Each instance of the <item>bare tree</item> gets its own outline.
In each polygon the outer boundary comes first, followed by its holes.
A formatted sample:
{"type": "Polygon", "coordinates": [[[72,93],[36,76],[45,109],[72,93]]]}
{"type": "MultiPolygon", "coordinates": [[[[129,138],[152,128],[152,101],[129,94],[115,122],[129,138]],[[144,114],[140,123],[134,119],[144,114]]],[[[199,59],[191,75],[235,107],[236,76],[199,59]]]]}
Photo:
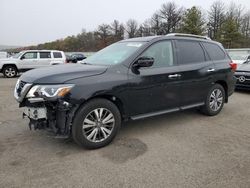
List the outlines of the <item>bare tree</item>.
{"type": "Polygon", "coordinates": [[[160,35],[164,33],[162,33],[163,31],[161,29],[161,18],[158,11],[157,13],[156,11],[156,14],[155,12],[151,18],[151,22],[150,23],[152,31],[154,35],[160,35]]]}
{"type": "Polygon", "coordinates": [[[110,26],[107,24],[101,24],[103,25],[99,25],[97,31],[97,32],[101,39],[103,39],[107,38],[110,34],[110,26]]]}
{"type": "Polygon", "coordinates": [[[152,32],[151,24],[151,20],[149,19],[148,19],[144,21],[142,25],[143,29],[143,36],[149,36],[153,35],[152,32]]]}
{"type": "Polygon", "coordinates": [[[244,12],[244,7],[243,9],[242,5],[237,5],[233,2],[230,3],[232,4],[230,4],[228,9],[227,12],[226,16],[231,19],[235,20],[238,26],[239,28],[242,20],[242,16],[244,12]]]}
{"type": "Polygon", "coordinates": [[[138,23],[137,21],[133,19],[129,19],[126,24],[126,30],[128,34],[129,39],[130,38],[132,38],[136,37],[136,34],[138,30],[138,23]]]}
{"type": "Polygon", "coordinates": [[[111,30],[110,25],[106,24],[101,24],[103,25],[99,25],[97,31],[95,33],[99,39],[99,43],[98,47],[101,48],[102,48],[108,45],[109,43],[109,38],[111,34],[111,30]]]}
{"type": "Polygon", "coordinates": [[[163,4],[160,10],[160,12],[159,16],[160,16],[162,20],[161,27],[163,27],[164,31],[163,35],[164,34],[167,34],[171,32],[175,32],[179,25],[181,20],[181,18],[184,12],[184,10],[182,7],[180,8],[174,3],[176,2],[170,2],[163,4]]]}
{"type": "Polygon", "coordinates": [[[244,35],[242,36],[249,37],[250,37],[250,11],[249,11],[243,16],[242,20],[241,29],[241,33],[244,35]]]}
{"type": "Polygon", "coordinates": [[[111,22],[111,27],[110,27],[113,33],[114,37],[116,41],[119,40],[123,39],[124,37],[124,28],[123,24],[120,24],[118,20],[114,20],[112,24],[111,22]]]}
{"type": "Polygon", "coordinates": [[[211,6],[209,11],[208,12],[208,20],[209,36],[214,39],[215,38],[220,37],[216,35],[218,35],[220,30],[221,30],[222,25],[225,18],[225,6],[223,2],[219,0],[220,1],[215,1],[211,6]]]}

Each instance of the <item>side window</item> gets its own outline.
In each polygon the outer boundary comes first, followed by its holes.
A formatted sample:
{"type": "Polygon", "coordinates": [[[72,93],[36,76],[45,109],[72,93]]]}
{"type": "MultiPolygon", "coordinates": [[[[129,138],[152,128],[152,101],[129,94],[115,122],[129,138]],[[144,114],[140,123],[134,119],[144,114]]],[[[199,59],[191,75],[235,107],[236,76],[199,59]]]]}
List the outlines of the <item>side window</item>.
{"type": "Polygon", "coordinates": [[[218,45],[210,43],[203,43],[203,44],[211,59],[216,61],[217,60],[221,60],[225,59],[225,54],[224,52],[218,45]]]}
{"type": "Polygon", "coordinates": [[[54,59],[55,58],[62,58],[62,56],[61,52],[53,52],[54,59]]]}
{"type": "Polygon", "coordinates": [[[25,53],[22,57],[22,59],[36,59],[37,57],[37,52],[29,52],[25,53]]]}
{"type": "Polygon", "coordinates": [[[205,55],[203,50],[199,42],[191,41],[178,40],[176,43],[177,45],[179,61],[180,64],[186,64],[199,63],[205,61],[205,55]]]}
{"type": "Polygon", "coordinates": [[[173,66],[174,63],[173,58],[173,54],[171,41],[161,41],[163,42],[158,42],[149,47],[146,51],[145,50],[141,56],[141,57],[145,56],[149,57],[153,57],[154,59],[154,63],[152,67],[162,67],[173,66]]]}
{"type": "Polygon", "coordinates": [[[51,58],[51,53],[49,52],[40,52],[40,58],[42,59],[47,58],[45,59],[50,58],[51,58]]]}

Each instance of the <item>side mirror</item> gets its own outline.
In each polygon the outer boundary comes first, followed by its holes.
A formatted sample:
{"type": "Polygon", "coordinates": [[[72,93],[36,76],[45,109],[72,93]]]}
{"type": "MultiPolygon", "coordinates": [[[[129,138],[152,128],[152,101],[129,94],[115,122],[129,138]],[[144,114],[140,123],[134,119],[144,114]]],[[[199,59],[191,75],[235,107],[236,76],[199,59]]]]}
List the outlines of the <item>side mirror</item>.
{"type": "Polygon", "coordinates": [[[249,63],[250,63],[250,57],[249,55],[246,62],[249,63]]]}
{"type": "Polygon", "coordinates": [[[151,67],[152,66],[154,62],[154,58],[152,57],[140,57],[133,65],[134,68],[149,67],[151,67]]]}
{"type": "Polygon", "coordinates": [[[19,59],[22,60],[26,58],[23,56],[19,59]]]}

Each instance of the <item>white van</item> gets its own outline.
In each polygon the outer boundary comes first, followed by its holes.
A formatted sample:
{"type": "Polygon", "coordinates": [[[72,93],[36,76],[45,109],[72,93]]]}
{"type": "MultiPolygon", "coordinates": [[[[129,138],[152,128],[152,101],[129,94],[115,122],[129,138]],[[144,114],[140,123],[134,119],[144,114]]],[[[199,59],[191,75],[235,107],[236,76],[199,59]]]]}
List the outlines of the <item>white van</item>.
{"type": "Polygon", "coordinates": [[[26,51],[22,51],[19,53],[7,59],[0,59],[0,72],[4,74],[5,77],[10,78],[14,77],[20,72],[24,72],[28,70],[37,68],[46,67],[48,66],[62,64],[66,62],[66,57],[64,53],[65,52],[53,50],[28,50],[26,51]]]}

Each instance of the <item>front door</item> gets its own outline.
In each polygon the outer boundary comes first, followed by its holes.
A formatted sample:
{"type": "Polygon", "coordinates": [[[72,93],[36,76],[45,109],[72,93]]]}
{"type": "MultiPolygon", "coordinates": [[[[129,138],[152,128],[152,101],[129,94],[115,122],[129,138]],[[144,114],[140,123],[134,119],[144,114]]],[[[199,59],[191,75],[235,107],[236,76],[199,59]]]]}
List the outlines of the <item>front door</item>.
{"type": "Polygon", "coordinates": [[[127,101],[130,116],[136,116],[144,114],[158,112],[168,110],[173,110],[179,107],[179,71],[178,67],[175,63],[174,53],[173,52],[172,43],[170,40],[166,40],[155,43],[145,50],[138,58],[143,57],[154,57],[154,63],[152,67],[145,68],[141,68],[136,72],[130,69],[129,74],[129,88],[127,92],[127,101]]]}
{"type": "Polygon", "coordinates": [[[21,56],[19,61],[18,64],[19,69],[26,70],[33,69],[38,67],[38,57],[37,52],[27,52],[25,53],[21,56]]]}

